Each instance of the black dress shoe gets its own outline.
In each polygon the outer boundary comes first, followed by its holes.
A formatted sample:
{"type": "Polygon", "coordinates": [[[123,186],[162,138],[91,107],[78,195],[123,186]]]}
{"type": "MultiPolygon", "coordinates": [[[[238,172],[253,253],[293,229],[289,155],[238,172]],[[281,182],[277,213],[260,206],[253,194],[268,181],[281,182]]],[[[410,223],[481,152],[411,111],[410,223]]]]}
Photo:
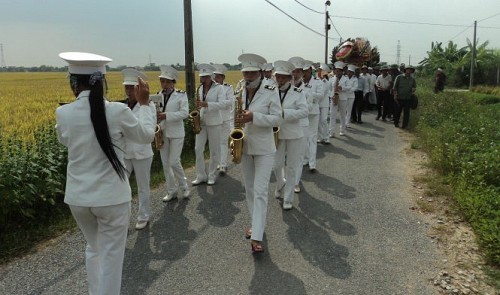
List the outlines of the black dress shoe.
{"type": "Polygon", "coordinates": [[[393,125],[397,128],[399,128],[399,125],[400,124],[396,123],[393,125]]]}
{"type": "Polygon", "coordinates": [[[380,115],[379,114],[376,118],[376,120],[379,120],[380,119],[380,115]]]}

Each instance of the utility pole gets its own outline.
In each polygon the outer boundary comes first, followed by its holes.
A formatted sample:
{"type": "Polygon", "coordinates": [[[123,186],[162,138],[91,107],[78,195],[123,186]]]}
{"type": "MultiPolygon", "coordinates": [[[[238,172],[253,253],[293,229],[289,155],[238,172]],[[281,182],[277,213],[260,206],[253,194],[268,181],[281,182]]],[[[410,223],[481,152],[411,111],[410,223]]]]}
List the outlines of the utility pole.
{"type": "Polygon", "coordinates": [[[397,63],[399,67],[400,61],[400,50],[401,52],[400,40],[398,40],[397,47],[397,56],[396,65],[397,63]]]}
{"type": "Polygon", "coordinates": [[[329,13],[327,9],[331,4],[332,3],[328,0],[325,3],[325,54],[324,61],[327,65],[328,63],[328,31],[330,30],[331,26],[328,21],[329,21],[329,13]]]}
{"type": "Polygon", "coordinates": [[[3,44],[0,44],[0,55],[1,59],[0,64],[0,68],[6,68],[6,64],[4,55],[3,44]]]}
{"type": "Polygon", "coordinates": [[[473,86],[474,82],[474,71],[476,56],[476,37],[477,21],[474,21],[474,26],[473,41],[473,45],[471,58],[470,81],[469,90],[471,90],[473,86]]]}
{"type": "Polygon", "coordinates": [[[408,64],[411,65],[411,53],[409,56],[408,64]]]}
{"type": "Polygon", "coordinates": [[[184,0],[184,18],[185,40],[185,66],[186,86],[186,90],[188,98],[193,98],[195,95],[195,80],[194,59],[193,36],[192,19],[191,0],[184,0]]]}

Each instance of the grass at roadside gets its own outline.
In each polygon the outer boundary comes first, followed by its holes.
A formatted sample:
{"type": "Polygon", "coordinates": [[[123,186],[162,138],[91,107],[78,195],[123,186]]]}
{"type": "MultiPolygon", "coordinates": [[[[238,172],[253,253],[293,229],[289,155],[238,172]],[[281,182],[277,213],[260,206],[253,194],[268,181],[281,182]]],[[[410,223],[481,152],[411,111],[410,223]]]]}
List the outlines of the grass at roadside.
{"type": "Polygon", "coordinates": [[[460,92],[445,92],[437,95],[432,93],[430,81],[419,81],[419,109],[413,112],[410,125],[416,132],[419,139],[414,145],[423,148],[430,157],[432,167],[439,173],[438,178],[429,181],[431,189],[427,196],[450,194],[456,201],[461,213],[470,223],[477,235],[479,244],[484,251],[487,260],[494,269],[500,267],[500,126],[499,122],[500,114],[500,98],[491,94],[460,92]]]}

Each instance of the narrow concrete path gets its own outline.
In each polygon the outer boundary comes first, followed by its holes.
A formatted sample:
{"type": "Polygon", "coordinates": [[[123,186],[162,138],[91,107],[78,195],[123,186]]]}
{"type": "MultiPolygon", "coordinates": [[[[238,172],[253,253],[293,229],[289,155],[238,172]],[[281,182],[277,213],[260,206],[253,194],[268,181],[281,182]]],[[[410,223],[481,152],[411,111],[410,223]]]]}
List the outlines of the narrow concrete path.
{"type": "MultiPolygon", "coordinates": [[[[410,180],[406,172],[404,153],[405,144],[399,135],[400,131],[388,122],[376,121],[373,113],[365,113],[364,124],[351,126],[346,136],[333,138],[332,145],[318,145],[318,173],[312,174],[304,167],[302,190],[296,197],[292,211],[282,211],[279,201],[273,197],[274,183],[270,185],[269,209],[264,243],[266,252],[258,257],[251,255],[249,241],[244,239],[244,229],[250,223],[241,180],[240,166],[231,166],[228,175],[218,178],[215,186],[210,187],[203,185],[194,188],[191,200],[175,200],[167,204],[160,202],[166,188],[161,187],[153,192],[153,214],[150,226],[142,231],[134,231],[135,213],[131,223],[125,258],[122,290],[123,294],[417,294],[438,294],[430,281],[438,271],[437,264],[442,258],[426,233],[428,229],[425,220],[408,208],[413,206],[409,194],[410,180]]],[[[84,261],[84,241],[81,234],[77,233],[61,237],[57,243],[37,253],[0,267],[0,294],[87,294],[84,261]]],[[[188,170],[188,176],[192,181],[194,171],[188,170]]]]}

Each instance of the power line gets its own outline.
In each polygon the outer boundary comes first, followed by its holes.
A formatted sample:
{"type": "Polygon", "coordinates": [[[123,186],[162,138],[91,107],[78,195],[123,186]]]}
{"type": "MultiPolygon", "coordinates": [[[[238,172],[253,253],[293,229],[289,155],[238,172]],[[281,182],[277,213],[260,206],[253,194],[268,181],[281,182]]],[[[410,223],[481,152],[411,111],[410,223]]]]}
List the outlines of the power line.
{"type": "Polygon", "coordinates": [[[316,13],[321,14],[326,14],[323,12],[317,11],[305,5],[299,1],[297,0],[294,1],[296,2],[307,9],[316,13]]]}
{"type": "Polygon", "coordinates": [[[500,12],[497,13],[489,17],[479,20],[478,22],[480,22],[494,17],[500,15],[500,12]]]}
{"type": "Polygon", "coordinates": [[[333,21],[329,15],[328,17],[333,27],[339,36],[341,40],[343,39],[341,35],[335,26],[333,21]]]}
{"type": "Polygon", "coordinates": [[[451,41],[457,37],[462,34],[469,29],[472,25],[470,25],[456,35],[450,39],[448,40],[451,41]]]}
{"type": "MultiPolygon", "coordinates": [[[[353,17],[349,16],[333,15],[334,17],[341,18],[360,20],[375,21],[383,22],[398,23],[408,24],[425,25],[435,26],[456,27],[468,27],[470,26],[455,24],[445,24],[439,23],[421,22],[405,21],[395,20],[381,19],[369,18],[353,17]]],[[[483,28],[500,29],[500,27],[481,27],[483,28]]],[[[494,16],[489,17],[490,18],[494,16]]]]}
{"type": "MultiPolygon", "coordinates": [[[[323,37],[327,37],[325,35],[320,33],[309,27],[304,24],[290,15],[284,11],[268,0],[264,0],[268,3],[287,16],[305,28],[318,35],[323,37]]],[[[337,40],[334,38],[330,38],[329,36],[329,39],[333,40],[337,40]]]]}

